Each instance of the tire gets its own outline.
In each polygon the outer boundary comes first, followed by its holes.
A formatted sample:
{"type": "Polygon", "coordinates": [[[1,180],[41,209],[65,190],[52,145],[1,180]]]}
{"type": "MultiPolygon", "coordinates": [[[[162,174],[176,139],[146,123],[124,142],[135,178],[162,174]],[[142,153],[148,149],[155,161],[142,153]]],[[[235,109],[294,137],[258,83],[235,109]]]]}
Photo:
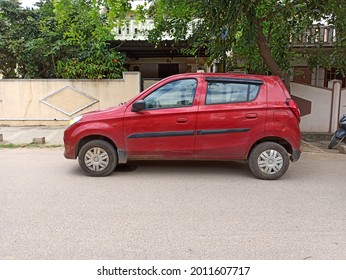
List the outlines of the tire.
{"type": "Polygon", "coordinates": [[[116,166],[118,161],[116,152],[113,146],[107,142],[103,140],[93,140],[88,142],[80,149],[78,157],[79,163],[81,167],[89,176],[98,177],[106,176],[113,172],[116,166]]]}
{"type": "Polygon", "coordinates": [[[340,140],[340,139],[335,136],[337,135],[333,135],[333,136],[328,146],[328,149],[332,149],[333,147],[337,145],[340,140]]]}
{"type": "Polygon", "coordinates": [[[279,178],[285,174],[288,169],[289,165],[289,157],[287,152],[285,148],[279,144],[272,142],[263,142],[254,147],[250,154],[248,161],[248,164],[251,171],[257,178],[264,180],[275,180],[279,178]]]}

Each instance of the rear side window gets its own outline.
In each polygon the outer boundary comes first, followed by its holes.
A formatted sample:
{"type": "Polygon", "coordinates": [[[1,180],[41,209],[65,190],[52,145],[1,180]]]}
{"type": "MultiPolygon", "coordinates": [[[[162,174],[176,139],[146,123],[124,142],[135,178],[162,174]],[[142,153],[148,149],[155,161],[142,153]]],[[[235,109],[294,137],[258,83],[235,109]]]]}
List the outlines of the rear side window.
{"type": "Polygon", "coordinates": [[[251,84],[231,82],[215,81],[208,81],[207,93],[206,98],[206,105],[217,104],[233,103],[242,102],[248,102],[254,100],[257,96],[260,88],[260,84],[251,84]]]}

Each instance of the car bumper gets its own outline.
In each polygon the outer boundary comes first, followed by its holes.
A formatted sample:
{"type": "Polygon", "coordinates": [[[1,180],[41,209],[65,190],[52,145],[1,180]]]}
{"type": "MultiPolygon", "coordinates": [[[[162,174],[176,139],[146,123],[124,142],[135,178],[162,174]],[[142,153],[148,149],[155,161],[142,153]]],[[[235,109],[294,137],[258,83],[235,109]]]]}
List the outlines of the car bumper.
{"type": "Polygon", "coordinates": [[[66,130],[64,136],[64,146],[65,150],[64,151],[64,157],[68,159],[76,159],[75,146],[66,134],[66,130]]]}
{"type": "Polygon", "coordinates": [[[292,162],[298,161],[301,155],[301,151],[296,149],[293,149],[292,154],[290,158],[292,162]]]}

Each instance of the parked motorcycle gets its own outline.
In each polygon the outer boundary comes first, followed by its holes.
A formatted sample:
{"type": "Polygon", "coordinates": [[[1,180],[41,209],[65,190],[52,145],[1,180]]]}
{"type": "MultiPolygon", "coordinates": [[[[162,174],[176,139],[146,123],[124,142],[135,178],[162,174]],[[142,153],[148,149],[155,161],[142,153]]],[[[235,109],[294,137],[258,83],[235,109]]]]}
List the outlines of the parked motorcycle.
{"type": "Polygon", "coordinates": [[[335,146],[340,143],[345,139],[346,135],[346,115],[343,115],[339,121],[339,127],[333,136],[330,143],[329,142],[328,148],[331,149],[335,146]]]}

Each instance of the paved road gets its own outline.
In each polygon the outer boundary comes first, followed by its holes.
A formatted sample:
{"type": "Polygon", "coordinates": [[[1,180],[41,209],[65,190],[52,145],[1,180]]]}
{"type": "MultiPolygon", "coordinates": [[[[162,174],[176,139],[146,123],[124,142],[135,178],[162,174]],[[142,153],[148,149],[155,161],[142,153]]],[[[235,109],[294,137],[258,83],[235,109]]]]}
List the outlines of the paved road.
{"type": "Polygon", "coordinates": [[[253,178],[246,166],[239,163],[141,162],[119,169],[107,178],[92,178],[83,175],[76,161],[67,160],[62,157],[62,148],[40,149],[25,149],[0,149],[0,259],[299,259],[346,259],[346,189],[344,173],[346,169],[346,156],[338,153],[309,152],[304,154],[299,162],[292,164],[287,174],[279,181],[261,181],[253,178]]]}

